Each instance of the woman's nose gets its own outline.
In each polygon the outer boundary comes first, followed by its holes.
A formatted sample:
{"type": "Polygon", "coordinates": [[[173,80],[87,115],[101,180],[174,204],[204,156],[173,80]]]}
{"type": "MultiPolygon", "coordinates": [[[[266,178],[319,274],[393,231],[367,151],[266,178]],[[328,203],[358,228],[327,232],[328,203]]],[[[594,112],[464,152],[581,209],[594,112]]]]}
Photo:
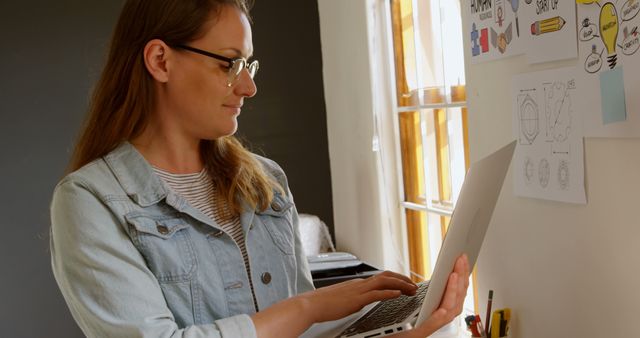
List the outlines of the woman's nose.
{"type": "Polygon", "coordinates": [[[257,88],[255,83],[253,79],[250,75],[248,69],[243,69],[239,75],[237,82],[234,87],[234,91],[238,96],[249,97],[253,97],[257,92],[257,88]]]}

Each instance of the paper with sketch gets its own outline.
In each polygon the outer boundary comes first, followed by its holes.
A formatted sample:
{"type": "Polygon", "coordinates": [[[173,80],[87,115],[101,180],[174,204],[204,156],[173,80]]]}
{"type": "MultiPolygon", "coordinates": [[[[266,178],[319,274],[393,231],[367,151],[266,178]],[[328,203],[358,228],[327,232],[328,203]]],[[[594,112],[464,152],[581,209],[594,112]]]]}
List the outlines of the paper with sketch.
{"type": "Polygon", "coordinates": [[[577,38],[575,29],[576,25],[576,5],[575,0],[539,0],[537,1],[522,1],[518,15],[519,15],[520,33],[526,36],[524,49],[529,63],[537,63],[574,58],[578,56],[577,45],[577,38]]]}
{"type": "Polygon", "coordinates": [[[513,130],[518,142],[513,161],[513,171],[515,194],[519,196],[574,203],[587,204],[584,186],[584,173],[582,117],[575,104],[579,97],[578,91],[580,83],[576,81],[577,68],[562,68],[547,71],[524,74],[514,77],[513,96],[513,130]]]}
{"type": "Polygon", "coordinates": [[[520,0],[463,0],[461,3],[467,13],[466,17],[468,21],[465,26],[469,30],[464,34],[471,40],[471,63],[477,63],[499,59],[515,55],[522,54],[522,38],[523,34],[518,17],[518,12],[520,5],[520,0]]]}
{"type": "Polygon", "coordinates": [[[578,63],[580,72],[578,80],[585,93],[579,102],[584,121],[584,136],[589,137],[640,137],[640,57],[640,31],[640,0],[620,0],[618,1],[600,1],[577,5],[578,21],[577,25],[578,33],[579,59],[578,63]]]}

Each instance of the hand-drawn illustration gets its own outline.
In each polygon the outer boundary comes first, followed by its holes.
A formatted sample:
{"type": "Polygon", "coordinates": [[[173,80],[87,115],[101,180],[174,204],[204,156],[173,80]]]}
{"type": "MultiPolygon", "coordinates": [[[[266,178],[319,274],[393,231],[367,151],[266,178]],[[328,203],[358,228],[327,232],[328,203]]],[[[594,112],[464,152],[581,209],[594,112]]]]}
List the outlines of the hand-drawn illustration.
{"type": "Polygon", "coordinates": [[[488,32],[488,28],[483,28],[481,31],[480,44],[482,51],[482,53],[487,53],[489,50],[489,44],[488,39],[489,41],[488,32]]]}
{"type": "Polygon", "coordinates": [[[576,11],[575,0],[537,0],[535,1],[525,1],[525,4],[520,4],[518,12],[519,20],[523,22],[523,30],[522,34],[525,44],[525,50],[529,63],[538,63],[575,58],[577,55],[577,44],[578,38],[574,30],[576,26],[576,11]]]}
{"type": "Polygon", "coordinates": [[[638,50],[640,46],[640,39],[638,31],[638,26],[634,26],[629,34],[628,27],[623,27],[623,35],[622,48],[623,54],[627,55],[631,55],[635,54],[638,50]]]}
{"type": "Polygon", "coordinates": [[[546,158],[544,158],[540,160],[538,171],[538,176],[540,185],[542,188],[546,188],[548,186],[550,177],[550,167],[549,163],[546,158]]]}
{"type": "Polygon", "coordinates": [[[537,21],[531,24],[531,34],[535,36],[547,33],[555,32],[561,30],[564,26],[566,22],[561,16],[558,16],[546,19],[537,21]]]}
{"type": "Polygon", "coordinates": [[[517,35],[518,37],[520,36],[519,29],[519,21],[517,13],[518,12],[519,4],[519,0],[510,0],[511,6],[515,16],[516,30],[517,35]]]}
{"type": "Polygon", "coordinates": [[[495,10],[495,22],[498,23],[499,27],[502,27],[505,19],[505,13],[506,15],[504,8],[503,0],[495,0],[494,6],[495,10]]]}
{"type": "Polygon", "coordinates": [[[563,190],[567,190],[570,186],[569,165],[567,161],[563,159],[562,161],[561,159],[558,168],[558,172],[557,176],[558,182],[559,187],[563,190]]]}
{"type": "Polygon", "coordinates": [[[593,24],[588,17],[582,20],[582,27],[580,28],[579,35],[579,40],[584,42],[589,41],[596,37],[600,37],[595,33],[599,30],[597,25],[593,24]]]}
{"type": "Polygon", "coordinates": [[[612,2],[608,2],[603,5],[600,12],[599,27],[600,36],[607,50],[608,56],[607,58],[610,68],[613,69],[617,62],[617,55],[616,50],[618,33],[619,27],[617,10],[612,2]]]}
{"type": "Polygon", "coordinates": [[[520,6],[521,0],[466,0],[469,22],[467,34],[470,38],[471,60],[474,63],[499,59],[508,56],[520,54],[524,43],[521,39],[519,28],[519,12],[523,8],[520,6]]]}
{"type": "Polygon", "coordinates": [[[481,52],[486,54],[489,50],[488,35],[488,29],[484,28],[478,31],[475,23],[472,23],[471,37],[472,47],[471,45],[472,52],[472,56],[480,55],[481,52]]]}
{"type": "Polygon", "coordinates": [[[580,98],[574,97],[575,110],[582,111],[583,125],[585,136],[596,137],[640,137],[640,119],[637,114],[640,110],[639,90],[640,86],[640,62],[638,58],[640,51],[640,0],[595,0],[577,3],[577,18],[581,24],[577,24],[579,40],[578,51],[582,73],[580,77],[580,98]],[[622,76],[606,76],[613,71],[622,76]]]}
{"type": "Polygon", "coordinates": [[[507,46],[511,41],[513,36],[512,31],[512,24],[510,23],[507,27],[504,32],[499,34],[491,27],[491,43],[494,48],[498,48],[499,52],[503,54],[505,53],[507,46]]]}
{"type": "Polygon", "coordinates": [[[518,95],[518,102],[520,121],[520,144],[527,145],[531,145],[534,141],[540,132],[540,121],[538,104],[536,102],[529,93],[518,95]]]}
{"type": "MultiPolygon", "coordinates": [[[[582,11],[582,23],[578,34],[580,42],[586,42],[595,38],[599,39],[607,53],[607,63],[610,69],[614,69],[619,63],[619,57],[618,53],[621,49],[623,55],[634,55],[640,48],[640,35],[638,31],[638,25],[633,25],[630,21],[634,20],[640,11],[640,0],[626,0],[620,9],[617,8],[618,1],[613,2],[609,1],[603,4],[599,1],[594,1],[588,5],[581,5],[580,8],[585,8],[585,6],[601,6],[597,14],[594,10],[582,11]]],[[[600,61],[602,53],[598,53],[600,57],[594,55],[598,52],[593,52],[595,44],[591,43],[591,53],[580,52],[585,59],[585,70],[589,73],[598,73],[601,69],[600,61]]]]}
{"type": "Polygon", "coordinates": [[[636,16],[640,11],[640,1],[636,0],[628,0],[623,6],[621,11],[622,13],[622,17],[623,21],[629,21],[635,18],[636,16]]]}
{"type": "Polygon", "coordinates": [[[479,33],[476,27],[476,23],[472,23],[471,38],[471,48],[472,56],[476,56],[480,54],[480,46],[478,42],[479,38],[479,33]]]}
{"type": "Polygon", "coordinates": [[[604,52],[604,48],[598,53],[596,45],[592,45],[592,53],[586,58],[584,67],[587,72],[590,73],[595,73],[599,71],[601,69],[602,65],[602,53],[604,52]]]}

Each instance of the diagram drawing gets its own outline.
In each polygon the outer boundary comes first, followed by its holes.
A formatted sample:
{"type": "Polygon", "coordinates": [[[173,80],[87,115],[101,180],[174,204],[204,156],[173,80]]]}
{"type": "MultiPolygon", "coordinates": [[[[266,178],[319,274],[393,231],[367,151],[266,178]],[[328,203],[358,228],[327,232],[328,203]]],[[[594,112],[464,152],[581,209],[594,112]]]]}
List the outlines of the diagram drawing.
{"type": "Polygon", "coordinates": [[[538,176],[540,185],[542,188],[546,188],[548,186],[550,178],[550,167],[549,163],[546,158],[544,158],[540,160],[540,161],[538,169],[538,176]]]}
{"type": "Polygon", "coordinates": [[[527,145],[531,145],[533,143],[540,132],[540,124],[539,109],[535,99],[528,93],[518,95],[518,102],[520,121],[519,120],[520,128],[520,144],[527,145]]]}
{"type": "Polygon", "coordinates": [[[628,56],[633,55],[640,49],[640,35],[638,31],[637,17],[640,10],[640,0],[633,0],[601,1],[595,0],[587,4],[583,4],[579,6],[599,6],[599,11],[591,11],[592,14],[583,14],[581,27],[578,34],[580,43],[590,43],[591,53],[585,53],[584,68],[588,73],[597,73],[602,67],[602,55],[606,54],[606,62],[609,69],[614,69],[619,63],[618,53],[628,56]]]}
{"type": "Polygon", "coordinates": [[[569,165],[567,161],[565,160],[561,160],[558,167],[558,171],[557,175],[558,183],[559,187],[563,190],[568,190],[570,185],[569,165]]]}
{"type": "Polygon", "coordinates": [[[535,173],[535,169],[534,164],[530,157],[526,156],[523,167],[525,182],[527,185],[531,185],[533,182],[535,173]]]}
{"type": "Polygon", "coordinates": [[[584,191],[584,145],[582,112],[585,105],[582,80],[588,76],[582,74],[582,69],[579,65],[570,67],[527,73],[514,76],[511,99],[511,128],[517,143],[516,151],[514,155],[514,192],[519,196],[574,203],[586,204],[586,195],[584,191]]]}
{"type": "Polygon", "coordinates": [[[557,142],[563,142],[567,140],[571,131],[572,115],[571,91],[575,88],[575,81],[571,80],[566,82],[557,81],[551,84],[544,86],[545,98],[545,107],[547,131],[547,139],[551,139],[557,142]]]}

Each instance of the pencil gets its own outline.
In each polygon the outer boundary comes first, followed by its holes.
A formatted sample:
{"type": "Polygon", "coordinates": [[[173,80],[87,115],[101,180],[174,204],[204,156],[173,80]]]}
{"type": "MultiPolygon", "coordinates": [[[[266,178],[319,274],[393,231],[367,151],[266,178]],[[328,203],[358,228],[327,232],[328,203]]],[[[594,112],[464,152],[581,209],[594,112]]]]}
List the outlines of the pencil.
{"type": "Polygon", "coordinates": [[[489,290],[488,300],[487,305],[486,317],[485,326],[485,332],[487,336],[488,338],[489,336],[490,322],[490,318],[492,303],[493,294],[493,290],[489,290]]]}

